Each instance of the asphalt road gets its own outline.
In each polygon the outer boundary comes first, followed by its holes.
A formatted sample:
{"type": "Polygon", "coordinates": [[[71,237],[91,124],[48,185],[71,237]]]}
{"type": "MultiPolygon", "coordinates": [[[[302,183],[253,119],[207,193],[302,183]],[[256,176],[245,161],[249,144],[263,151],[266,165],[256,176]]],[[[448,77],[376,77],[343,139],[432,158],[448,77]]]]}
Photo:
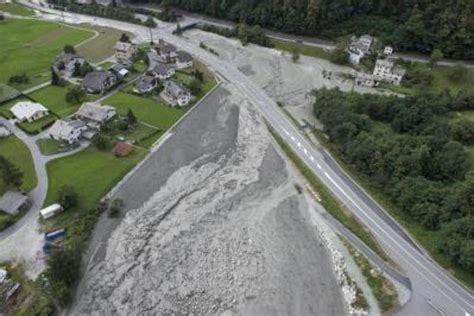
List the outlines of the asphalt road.
{"type": "MultiPolygon", "coordinates": [[[[336,49],[336,42],[331,41],[309,36],[296,35],[292,34],[274,31],[265,29],[265,33],[269,37],[276,39],[293,42],[298,42],[310,46],[318,47],[330,51],[336,49]]],[[[185,19],[226,28],[231,28],[236,27],[237,23],[230,21],[214,18],[200,14],[192,13],[180,10],[177,10],[185,19]]],[[[395,53],[394,57],[399,58],[406,61],[426,63],[430,62],[430,56],[403,52],[404,53],[395,53]]],[[[465,67],[474,68],[474,62],[472,61],[449,59],[443,59],[436,64],[442,66],[450,66],[462,65],[465,67]]],[[[145,8],[154,11],[160,11],[155,8],[145,4],[140,5],[131,5],[129,6],[145,8]]]]}
{"type": "MultiPolygon", "coordinates": [[[[380,242],[386,251],[406,272],[412,283],[412,296],[410,300],[398,313],[402,315],[462,315],[466,312],[474,314],[474,296],[450,277],[449,273],[441,268],[412,243],[408,240],[406,235],[389,216],[380,216],[386,213],[348,177],[343,177],[336,164],[328,162],[328,158],[322,150],[313,146],[288,119],[273,100],[258,86],[236,68],[186,40],[171,34],[174,26],[160,21],[159,28],[153,30],[155,39],[159,37],[171,42],[181,49],[188,51],[227,81],[235,85],[255,106],[261,113],[272,127],[277,131],[300,157],[327,186],[336,197],[363,222],[380,242]]],[[[146,41],[149,37],[147,28],[137,25],[105,19],[68,13],[65,16],[66,22],[75,23],[85,22],[113,27],[132,32],[136,34],[135,41],[146,41]]],[[[53,9],[49,12],[56,13],[53,9]]]]}

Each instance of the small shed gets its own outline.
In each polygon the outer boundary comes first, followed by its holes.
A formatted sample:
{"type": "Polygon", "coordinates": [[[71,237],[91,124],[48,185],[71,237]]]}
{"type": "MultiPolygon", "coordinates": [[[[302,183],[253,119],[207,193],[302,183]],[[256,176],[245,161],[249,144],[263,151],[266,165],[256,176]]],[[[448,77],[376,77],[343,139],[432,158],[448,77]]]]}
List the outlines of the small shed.
{"type": "Polygon", "coordinates": [[[129,143],[123,142],[117,142],[113,150],[114,154],[119,157],[125,157],[129,155],[133,150],[133,145],[129,143]]]}
{"type": "Polygon", "coordinates": [[[7,213],[11,215],[17,215],[20,211],[28,209],[30,205],[28,198],[24,195],[18,192],[8,191],[0,198],[0,210],[7,213]]]}

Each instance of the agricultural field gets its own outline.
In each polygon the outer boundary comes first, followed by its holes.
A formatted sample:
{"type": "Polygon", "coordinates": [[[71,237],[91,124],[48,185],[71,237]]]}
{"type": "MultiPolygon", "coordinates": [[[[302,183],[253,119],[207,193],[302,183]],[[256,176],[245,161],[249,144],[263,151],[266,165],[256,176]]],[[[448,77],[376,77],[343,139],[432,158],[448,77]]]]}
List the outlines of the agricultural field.
{"type": "MultiPolygon", "coordinates": [[[[18,137],[10,136],[9,137],[0,139],[0,154],[13,163],[19,168],[20,168],[24,175],[21,190],[25,191],[29,191],[36,186],[37,180],[32,158],[29,150],[24,143],[17,138],[18,137]]],[[[3,195],[7,189],[4,183],[0,179],[0,195],[3,195]]]]}
{"type": "MultiPolygon", "coordinates": [[[[70,115],[77,111],[77,110],[81,104],[71,104],[66,102],[65,98],[66,94],[72,85],[64,87],[54,86],[49,86],[31,93],[29,97],[37,102],[41,103],[43,105],[56,115],[62,118],[70,115]]],[[[85,102],[90,101],[94,101],[99,97],[91,95],[87,95],[85,102]]]]}
{"type": "Polygon", "coordinates": [[[127,93],[120,92],[103,101],[102,104],[113,106],[117,108],[117,112],[121,115],[126,115],[129,109],[132,110],[139,121],[153,126],[154,127],[164,130],[170,127],[184,114],[184,110],[167,106],[164,102],[127,93]]]}
{"type": "MultiPolygon", "coordinates": [[[[114,54],[114,48],[115,44],[119,39],[123,32],[116,29],[106,27],[98,26],[93,26],[89,24],[81,24],[80,27],[93,31],[98,32],[98,36],[88,41],[83,44],[76,47],[77,52],[83,56],[91,63],[98,63],[106,59],[114,54]]],[[[131,33],[125,32],[131,39],[134,36],[131,33]]]]}
{"type": "Polygon", "coordinates": [[[101,151],[91,146],[90,148],[71,156],[55,160],[47,164],[47,170],[49,178],[49,188],[47,197],[44,205],[49,205],[57,201],[59,190],[65,185],[72,186],[79,196],[79,205],[73,210],[69,210],[54,220],[48,222],[48,224],[66,226],[72,225],[76,217],[86,214],[92,208],[96,207],[102,197],[130,170],[141,160],[145,157],[146,151],[135,149],[133,153],[127,157],[118,158],[110,151],[101,151]]]}
{"type": "Polygon", "coordinates": [[[19,5],[13,2],[9,3],[0,4],[0,11],[6,12],[12,14],[12,15],[27,16],[32,16],[34,15],[34,11],[24,6],[19,5]]]}
{"type": "Polygon", "coordinates": [[[0,37],[2,40],[2,45],[0,45],[0,67],[2,70],[0,73],[0,83],[8,83],[9,78],[14,75],[26,74],[30,79],[28,83],[14,85],[15,88],[22,89],[44,82],[50,79],[50,66],[54,59],[62,50],[66,44],[70,44],[75,45],[93,36],[92,32],[74,29],[60,24],[40,21],[36,20],[18,19],[10,19],[6,18],[0,25],[0,37]]]}

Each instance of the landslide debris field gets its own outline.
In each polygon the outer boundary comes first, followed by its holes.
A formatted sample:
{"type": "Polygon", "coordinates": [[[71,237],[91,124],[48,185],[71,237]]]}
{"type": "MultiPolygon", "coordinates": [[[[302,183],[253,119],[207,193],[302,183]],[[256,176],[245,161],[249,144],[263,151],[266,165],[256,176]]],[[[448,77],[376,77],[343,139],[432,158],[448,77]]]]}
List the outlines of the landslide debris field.
{"type": "Polygon", "coordinates": [[[217,89],[174,130],[173,135],[121,187],[116,196],[124,199],[128,213],[114,230],[106,218],[99,221],[90,251],[93,255],[79,288],[71,314],[119,315],[345,315],[346,311],[328,251],[310,220],[304,195],[297,193],[293,174],[274,146],[262,120],[248,103],[229,84],[217,89]]]}

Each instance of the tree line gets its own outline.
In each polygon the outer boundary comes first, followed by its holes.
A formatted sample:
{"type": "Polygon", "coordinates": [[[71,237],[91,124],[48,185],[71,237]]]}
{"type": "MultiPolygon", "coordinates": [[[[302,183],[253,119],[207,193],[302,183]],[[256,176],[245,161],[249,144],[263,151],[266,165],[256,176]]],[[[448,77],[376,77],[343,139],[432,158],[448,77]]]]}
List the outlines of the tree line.
{"type": "Polygon", "coordinates": [[[473,141],[474,122],[463,119],[459,120],[454,119],[454,111],[474,110],[474,96],[464,92],[452,95],[446,92],[439,94],[425,94],[412,97],[399,98],[394,96],[387,96],[351,93],[343,93],[336,89],[331,90],[324,89],[313,92],[316,99],[314,106],[314,113],[324,126],[324,131],[343,158],[364,175],[371,185],[388,197],[406,217],[422,225],[427,229],[436,232],[433,236],[439,249],[454,263],[470,272],[474,272],[474,180],[474,167],[464,145],[471,145],[473,141]]]}
{"type": "MultiPolygon", "coordinates": [[[[357,34],[368,33],[378,36],[384,43],[394,45],[398,50],[417,51],[429,53],[435,49],[440,49],[446,57],[465,59],[474,59],[474,2],[467,0],[407,0],[403,1],[383,0],[356,0],[352,1],[336,0],[268,0],[261,1],[239,0],[150,0],[153,2],[215,17],[249,24],[280,31],[306,35],[315,35],[330,38],[335,38],[353,33],[357,34]]],[[[144,2],[141,0],[132,0],[132,2],[144,2]]]]}

